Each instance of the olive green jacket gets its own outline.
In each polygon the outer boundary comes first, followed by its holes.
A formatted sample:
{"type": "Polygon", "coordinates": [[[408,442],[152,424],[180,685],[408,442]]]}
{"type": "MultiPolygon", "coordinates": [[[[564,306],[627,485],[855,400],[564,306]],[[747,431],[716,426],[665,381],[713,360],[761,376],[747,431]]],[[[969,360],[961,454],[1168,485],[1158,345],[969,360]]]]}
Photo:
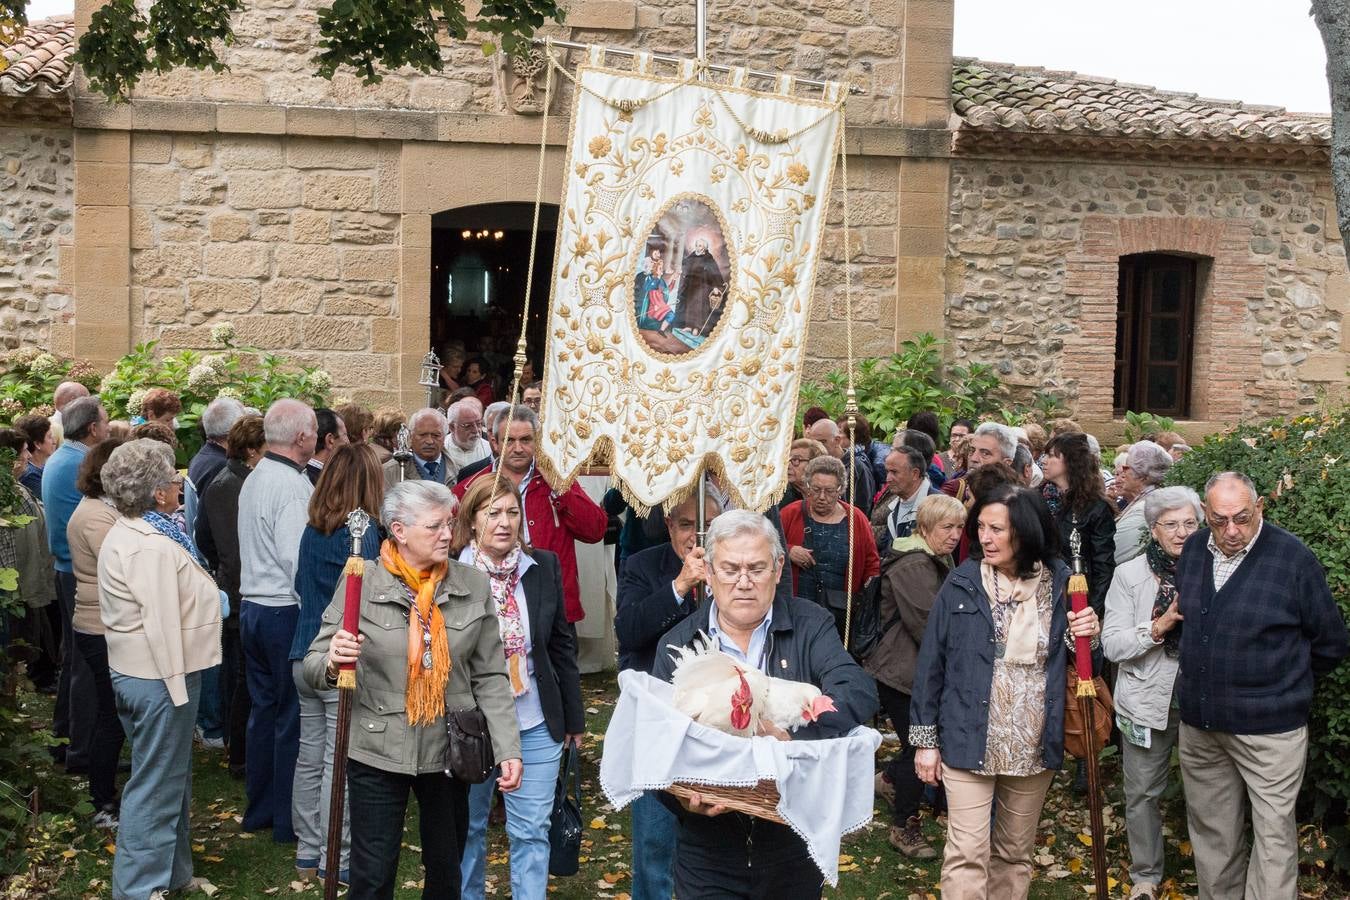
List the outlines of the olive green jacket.
{"type": "MultiPolygon", "coordinates": [[[[405,710],[407,675],[408,620],[412,604],[402,583],[378,562],[367,562],[362,592],[359,632],[365,636],[357,666],[348,757],[383,771],[409,775],[444,771],[447,739],[443,716],[428,726],[409,726],[405,710]]],[[[436,599],[445,623],[452,667],[445,691],[447,711],[480,708],[486,716],[497,761],[521,757],[518,724],[487,575],[451,560],[446,578],[439,584],[436,599]]],[[[346,579],[341,579],[331,603],[322,616],[322,625],[303,662],[304,678],[317,690],[331,690],[326,661],[327,649],[342,620],[346,579]]]]}

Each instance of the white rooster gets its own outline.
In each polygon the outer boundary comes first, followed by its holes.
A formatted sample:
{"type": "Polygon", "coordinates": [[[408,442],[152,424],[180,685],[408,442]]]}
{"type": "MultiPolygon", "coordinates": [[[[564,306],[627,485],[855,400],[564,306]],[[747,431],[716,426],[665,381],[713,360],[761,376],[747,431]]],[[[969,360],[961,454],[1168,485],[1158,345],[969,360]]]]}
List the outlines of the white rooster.
{"type": "Polygon", "coordinates": [[[674,706],[697,722],[733,735],[747,736],[759,733],[762,721],[789,732],[814,721],[824,713],[836,710],[833,702],[814,685],[770,677],[738,661],[716,647],[706,635],[700,633],[692,648],[671,647],[678,657],[672,677],[674,706]]]}

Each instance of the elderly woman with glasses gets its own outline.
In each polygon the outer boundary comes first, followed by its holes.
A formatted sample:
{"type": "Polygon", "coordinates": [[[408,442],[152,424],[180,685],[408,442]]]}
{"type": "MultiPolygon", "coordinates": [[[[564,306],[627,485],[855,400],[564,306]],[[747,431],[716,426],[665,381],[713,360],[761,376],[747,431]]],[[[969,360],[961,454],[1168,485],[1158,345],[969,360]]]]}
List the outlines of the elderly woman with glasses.
{"type": "Polygon", "coordinates": [[[788,485],[783,496],[778,505],[780,510],[787,506],[804,499],[807,491],[806,476],[806,466],[813,459],[827,455],[826,447],[818,441],[807,438],[793,440],[790,450],[787,473],[788,485]]]}
{"type": "MultiPolygon", "coordinates": [[[[585,725],[574,629],[566,621],[560,564],[556,555],[523,543],[520,496],[511,482],[504,478],[481,478],[465,493],[452,544],[460,562],[483,573],[489,579],[496,622],[501,636],[520,735],[524,772],[519,790],[506,797],[512,897],[543,899],[548,888],[549,830],[559,762],[565,745],[579,747],[585,725]]],[[[489,781],[469,788],[470,825],[461,868],[463,898],[483,898],[485,889],[486,829],[494,786],[489,781]]]]}
{"type": "Polygon", "coordinates": [[[1117,519],[1115,534],[1115,564],[1118,566],[1142,554],[1149,529],[1145,520],[1144,503],[1146,496],[1161,486],[1173,462],[1171,455],[1162,447],[1152,441],[1142,440],[1129,447],[1125,463],[1121,466],[1116,479],[1116,490],[1129,498],[1129,502],[1117,519]]]}
{"type": "Polygon", "coordinates": [[[1121,732],[1126,821],[1132,859],[1130,874],[1135,897],[1156,898],[1163,879],[1164,844],[1159,802],[1167,786],[1171,754],[1177,741],[1178,717],[1174,697],[1182,623],[1176,585],[1176,564],[1187,538],[1201,526],[1203,511],[1199,496],[1188,487],[1169,487],[1150,492],[1143,501],[1144,513],[1150,536],[1143,553],[1116,569],[1107,597],[1102,643],[1106,657],[1119,665],[1114,695],[1117,722],[1121,732]]]}
{"type": "Polygon", "coordinates": [[[356,663],[356,685],[348,767],[351,878],[348,897],[354,900],[386,900],[394,894],[409,790],[418,797],[425,898],[452,898],[460,895],[460,859],[467,827],[467,785],[446,772],[447,712],[478,707],[486,717],[501,774],[496,783],[505,793],[518,789],[522,772],[519,730],[488,576],[449,558],[456,503],[448,488],[432,480],[406,480],[394,486],[384,498],[380,518],[389,536],[381,545],[379,565],[368,567],[363,580],[358,634],[341,629],[346,587],[340,583],[304,660],[304,677],[315,690],[332,690],[341,664],[356,663]]]}
{"type": "Polygon", "coordinates": [[[189,810],[191,798],[191,748],[203,670],[221,663],[221,594],[189,540],[168,516],[181,502],[182,479],[175,470],[173,449],[153,439],[138,439],[114,448],[100,474],[103,493],[119,515],[103,539],[97,563],[97,587],[109,668],[119,716],[132,750],[131,774],[123,793],[112,876],[112,897],[135,900],[188,887],[192,880],[189,810]]]}
{"type": "Polygon", "coordinates": [[[780,513],[784,536],[793,570],[793,595],[810,598],[834,612],[838,629],[842,635],[845,613],[845,592],[856,594],[868,579],[880,573],[880,558],[868,517],[863,511],[841,500],[845,479],[843,462],[826,454],[811,460],[805,468],[806,498],[781,509],[780,513]],[[852,583],[846,586],[850,557],[849,518],[852,517],[852,583]]]}

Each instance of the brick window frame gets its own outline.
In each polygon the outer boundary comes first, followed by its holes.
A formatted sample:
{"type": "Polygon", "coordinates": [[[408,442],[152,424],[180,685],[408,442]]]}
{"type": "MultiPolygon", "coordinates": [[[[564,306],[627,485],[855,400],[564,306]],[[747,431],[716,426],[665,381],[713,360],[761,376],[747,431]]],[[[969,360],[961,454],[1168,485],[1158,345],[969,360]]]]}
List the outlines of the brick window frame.
{"type": "Polygon", "coordinates": [[[1076,416],[1085,421],[1112,421],[1115,417],[1113,399],[1119,267],[1120,257],[1148,253],[1172,253],[1204,258],[1198,266],[1191,366],[1190,420],[1202,421],[1235,421],[1240,417],[1245,398],[1261,372],[1259,338],[1247,329],[1248,302],[1264,296],[1265,266],[1250,254],[1250,223],[1243,220],[1182,217],[1125,217],[1091,216],[1083,220],[1079,249],[1065,258],[1065,293],[1078,302],[1077,330],[1064,341],[1063,372],[1077,386],[1076,416]]]}

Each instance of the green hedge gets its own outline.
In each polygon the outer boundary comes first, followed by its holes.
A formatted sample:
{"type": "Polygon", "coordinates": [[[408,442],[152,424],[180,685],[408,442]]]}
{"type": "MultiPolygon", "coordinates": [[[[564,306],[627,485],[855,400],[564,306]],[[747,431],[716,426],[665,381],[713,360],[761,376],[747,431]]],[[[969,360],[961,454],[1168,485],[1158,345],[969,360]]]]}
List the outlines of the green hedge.
{"type": "MultiPolygon", "coordinates": [[[[1200,492],[1212,473],[1229,470],[1248,474],[1264,498],[1266,518],[1299,536],[1323,564],[1332,593],[1343,613],[1350,620],[1350,407],[1241,427],[1220,436],[1211,436],[1185,456],[1170,472],[1170,483],[1188,485],[1200,492]]],[[[1304,785],[1305,797],[1312,800],[1312,814],[1320,823],[1330,810],[1335,814],[1326,823],[1335,842],[1326,852],[1335,868],[1350,872],[1350,836],[1341,822],[1350,797],[1350,665],[1349,660],[1317,683],[1310,723],[1310,751],[1304,785]]]]}

